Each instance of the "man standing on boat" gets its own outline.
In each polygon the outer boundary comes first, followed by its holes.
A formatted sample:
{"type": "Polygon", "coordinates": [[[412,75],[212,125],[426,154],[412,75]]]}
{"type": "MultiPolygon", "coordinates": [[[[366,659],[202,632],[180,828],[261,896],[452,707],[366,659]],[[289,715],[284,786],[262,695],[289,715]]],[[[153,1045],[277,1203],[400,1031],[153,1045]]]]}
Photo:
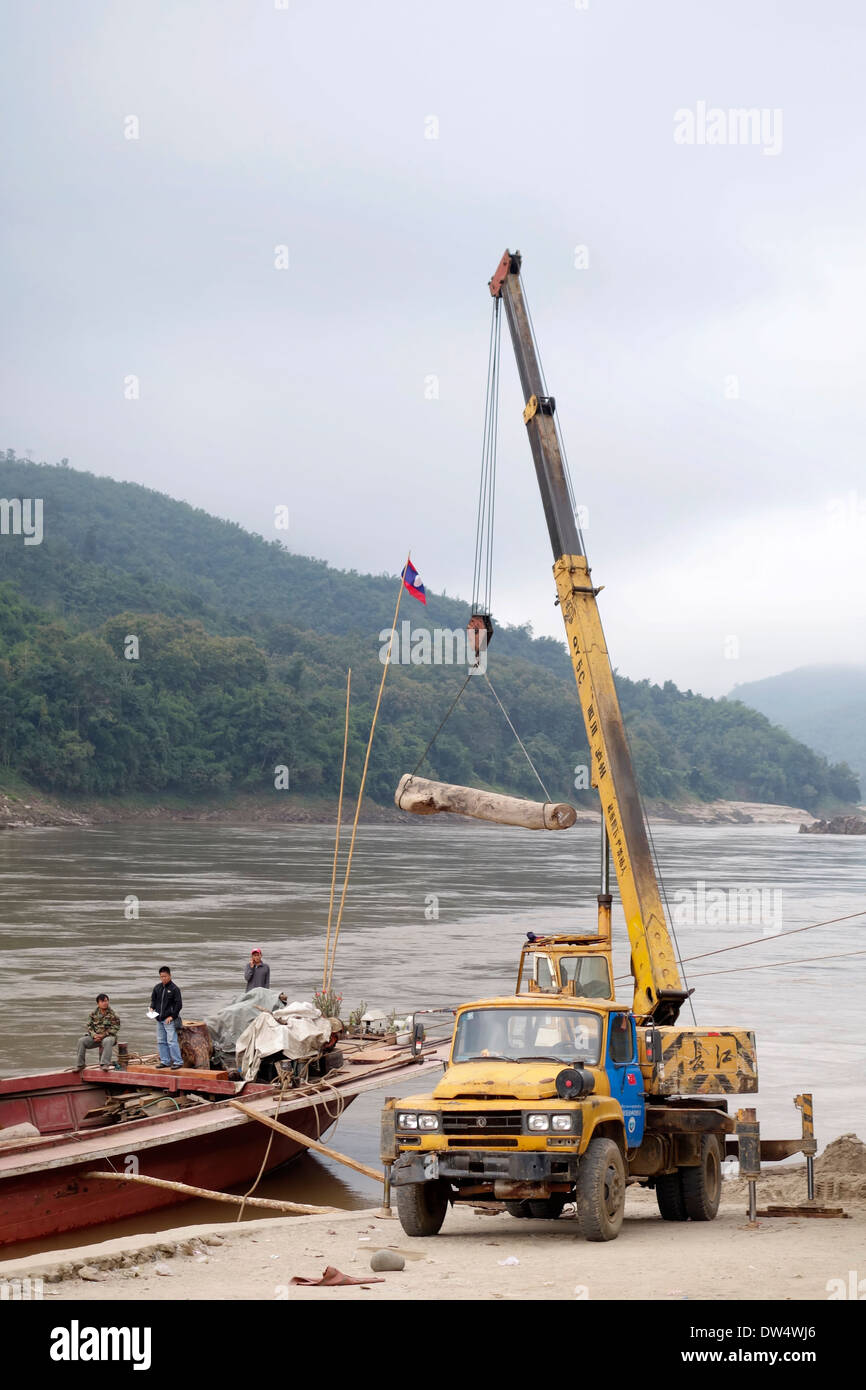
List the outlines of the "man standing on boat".
{"type": "Polygon", "coordinates": [[[111,1070],[113,1049],[120,1027],[120,1019],[110,1006],[109,996],[101,992],[97,997],[97,1007],[89,1016],[86,1035],[79,1039],[75,1070],[81,1070],[85,1064],[85,1050],[96,1047],[100,1047],[100,1064],[103,1070],[111,1070]]]}
{"type": "Polygon", "coordinates": [[[270,968],[262,959],[262,953],[260,948],[253,948],[250,959],[244,970],[247,992],[256,988],[270,988],[270,968]]]}
{"type": "Polygon", "coordinates": [[[151,997],[151,1010],[156,1018],[157,1036],[160,1066],[178,1070],[182,1065],[182,1059],[176,1031],[181,1025],[182,996],[179,987],[172,981],[170,967],[164,966],[159,969],[160,983],[154,987],[151,997]]]}

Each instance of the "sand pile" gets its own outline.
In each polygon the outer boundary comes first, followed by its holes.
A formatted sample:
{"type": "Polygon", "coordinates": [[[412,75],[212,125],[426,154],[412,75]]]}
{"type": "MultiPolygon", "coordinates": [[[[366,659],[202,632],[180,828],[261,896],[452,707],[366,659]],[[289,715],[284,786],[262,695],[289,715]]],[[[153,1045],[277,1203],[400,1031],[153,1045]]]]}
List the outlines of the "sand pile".
{"type": "Polygon", "coordinates": [[[845,1134],[831,1142],[816,1159],[815,1164],[816,1175],[829,1178],[842,1177],[866,1177],[866,1145],[854,1134],[845,1134]]]}
{"type": "MultiPolygon", "coordinates": [[[[854,1134],[845,1134],[833,1140],[815,1160],[815,1201],[820,1205],[866,1204],[866,1145],[854,1134]]],[[[758,1204],[770,1203],[783,1205],[805,1203],[807,1196],[805,1164],[775,1169],[768,1167],[758,1182],[758,1204]]],[[[740,1178],[724,1183],[723,1199],[746,1197],[747,1183],[740,1178]]]]}

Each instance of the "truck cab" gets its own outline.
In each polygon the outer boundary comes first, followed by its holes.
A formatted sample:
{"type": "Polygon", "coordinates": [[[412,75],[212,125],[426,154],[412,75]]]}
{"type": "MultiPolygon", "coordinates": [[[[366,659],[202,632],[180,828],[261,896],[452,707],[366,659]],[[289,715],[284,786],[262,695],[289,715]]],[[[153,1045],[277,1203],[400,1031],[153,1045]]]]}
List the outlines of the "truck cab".
{"type": "Polygon", "coordinates": [[[630,1008],[613,1000],[548,993],[530,987],[527,993],[463,1005],[457,1012],[449,1058],[441,1081],[432,1092],[388,1102],[383,1115],[383,1160],[391,1165],[398,1214],[407,1235],[431,1235],[439,1231],[450,1202],[501,1199],[514,1216],[559,1217],[567,1201],[577,1201],[580,1225],[588,1239],[605,1240],[615,1237],[622,1223],[628,1158],[643,1142],[646,1107],[635,1020],[630,1008]]]}

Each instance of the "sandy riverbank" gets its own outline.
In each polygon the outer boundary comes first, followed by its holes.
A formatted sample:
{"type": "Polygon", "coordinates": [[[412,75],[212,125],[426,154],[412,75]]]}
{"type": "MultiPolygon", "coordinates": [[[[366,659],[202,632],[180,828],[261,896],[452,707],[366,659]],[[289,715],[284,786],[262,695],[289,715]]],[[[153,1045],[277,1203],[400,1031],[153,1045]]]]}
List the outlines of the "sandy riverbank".
{"type": "MultiPolygon", "coordinates": [[[[845,1208],[847,1219],[763,1218],[753,1227],[747,1222],[745,1183],[726,1180],[719,1215],[712,1223],[663,1223],[653,1194],[633,1187],[628,1191],[624,1226],[616,1243],[593,1245],[578,1238],[573,1216],[554,1221],[516,1220],[507,1214],[461,1206],[451,1211],[437,1238],[407,1238],[395,1218],[385,1218],[373,1209],[319,1216],[270,1218],[238,1225],[230,1221],[173,1230],[0,1263],[0,1281],[42,1277],[45,1298],[59,1301],[138,1300],[464,1300],[525,1299],[776,1300],[825,1300],[861,1267],[866,1231],[866,1150],[854,1136],[841,1136],[818,1159],[816,1202],[845,1208]],[[370,1254],[387,1247],[405,1256],[405,1269],[380,1276],[384,1282],[332,1288],[292,1286],[292,1276],[319,1277],[329,1265],[356,1279],[370,1274],[370,1254]]],[[[805,1168],[769,1169],[759,1182],[759,1203],[805,1203],[805,1168]]]]}
{"type": "Polygon", "coordinates": [[[866,1208],[852,1207],[850,1220],[768,1219],[749,1229],[743,1202],[727,1198],[714,1223],[662,1223],[652,1194],[631,1193],[622,1232],[614,1244],[590,1244],[576,1237],[574,1222],[566,1217],[556,1222],[516,1220],[506,1214],[481,1215],[470,1209],[451,1211],[438,1238],[409,1239],[395,1220],[379,1218],[371,1211],[187,1228],[65,1252],[55,1263],[48,1257],[0,1263],[0,1281],[42,1274],[45,1298],[60,1301],[136,1300],[411,1300],[633,1298],[665,1301],[683,1299],[826,1300],[830,1280],[845,1279],[861,1266],[866,1234],[866,1208]],[[290,1285],[291,1276],[319,1277],[328,1265],[356,1278],[370,1273],[370,1253],[387,1246],[406,1255],[405,1270],[382,1274],[383,1283],[337,1288],[302,1287],[290,1285]],[[82,1266],[96,1267],[104,1279],[83,1279],[74,1271],[82,1266]]]}
{"type": "MultiPolygon", "coordinates": [[[[196,823],[235,826],[294,824],[334,824],[336,820],[336,801],[329,798],[296,798],[239,796],[213,802],[139,798],[108,800],[58,798],[29,789],[25,791],[0,788],[0,831],[41,827],[86,827],[111,824],[196,823]]],[[[647,808],[651,822],[702,826],[811,824],[815,818],[805,809],[782,805],[736,801],[669,803],[648,801],[647,808]]],[[[361,822],[365,824],[399,823],[410,827],[424,823],[392,806],[366,801],[362,809],[361,822]]],[[[600,816],[594,807],[579,807],[577,823],[597,822],[600,816]]],[[[344,823],[351,824],[355,804],[349,799],[344,804],[344,823]]]]}

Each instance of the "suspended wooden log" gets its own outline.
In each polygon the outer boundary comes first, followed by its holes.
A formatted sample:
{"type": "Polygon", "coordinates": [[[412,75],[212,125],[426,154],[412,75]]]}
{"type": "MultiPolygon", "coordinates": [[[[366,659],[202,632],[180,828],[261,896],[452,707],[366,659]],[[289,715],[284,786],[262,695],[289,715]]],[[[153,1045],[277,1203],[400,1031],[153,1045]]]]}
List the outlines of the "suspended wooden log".
{"type": "Polygon", "coordinates": [[[567,803],[538,802],[455,785],[437,782],[407,774],[401,779],[395,794],[395,803],[402,810],[418,815],[449,813],[497,823],[535,830],[562,830],[573,826],[576,820],[576,809],[567,803]]]}

